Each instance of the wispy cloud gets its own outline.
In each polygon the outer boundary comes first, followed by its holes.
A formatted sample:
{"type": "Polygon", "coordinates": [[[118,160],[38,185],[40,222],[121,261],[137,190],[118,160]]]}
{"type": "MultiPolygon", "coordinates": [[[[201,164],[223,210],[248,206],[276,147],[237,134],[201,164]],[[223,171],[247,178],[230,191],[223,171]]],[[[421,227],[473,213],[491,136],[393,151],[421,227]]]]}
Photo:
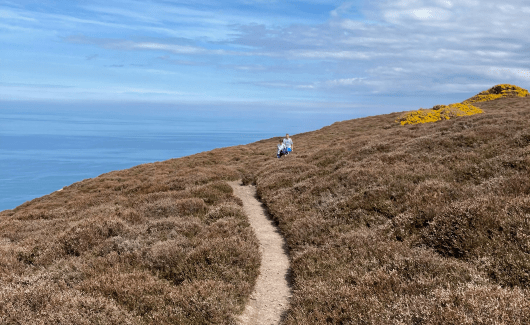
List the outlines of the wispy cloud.
{"type": "Polygon", "coordinates": [[[347,51],[339,49],[333,50],[309,50],[303,49],[286,51],[282,49],[278,49],[273,51],[241,50],[236,48],[232,49],[214,49],[196,46],[157,42],[156,41],[144,42],[114,39],[106,39],[90,38],[82,35],[65,37],[65,40],[72,43],[97,45],[107,49],[132,51],[133,50],[148,50],[166,52],[174,54],[195,55],[248,56],[258,56],[279,57],[289,59],[295,59],[299,58],[306,59],[317,59],[360,60],[372,59],[380,55],[379,53],[360,51],[347,51]]]}
{"type": "Polygon", "coordinates": [[[5,87],[17,87],[34,88],[38,88],[43,89],[47,88],[52,89],[58,89],[73,88],[70,86],[62,85],[46,84],[18,83],[0,82],[0,86],[5,87]]]}
{"type": "Polygon", "coordinates": [[[179,94],[199,93],[210,98],[221,98],[225,93],[248,97],[302,98],[353,101],[361,94],[397,94],[413,97],[420,93],[437,92],[450,94],[473,93],[495,83],[510,82],[529,88],[530,52],[530,5],[524,0],[514,0],[506,4],[494,0],[472,1],[433,0],[363,1],[304,0],[293,3],[282,1],[173,1],[99,0],[84,2],[44,3],[38,10],[21,0],[21,4],[7,4],[0,9],[3,68],[9,66],[4,75],[27,80],[39,78],[38,83],[46,84],[46,78],[58,84],[84,84],[78,94],[106,93],[93,85],[105,84],[104,89],[117,89],[125,83],[130,91],[119,92],[119,96],[188,96],[179,94]],[[22,60],[34,60],[32,70],[22,60]],[[154,91],[134,91],[134,89],[154,89],[154,91]],[[65,52],[72,58],[63,60],[65,52]],[[42,31],[37,40],[35,31],[42,31]]]}
{"type": "Polygon", "coordinates": [[[343,78],[345,79],[341,79],[329,80],[324,83],[329,86],[348,86],[348,87],[362,84],[365,80],[365,78],[343,78]]]}
{"type": "Polygon", "coordinates": [[[10,84],[0,83],[0,94],[4,100],[18,100],[55,99],[59,98],[64,99],[77,99],[81,98],[85,99],[106,100],[146,99],[151,99],[156,95],[160,101],[168,98],[174,100],[180,98],[188,100],[197,96],[197,94],[173,90],[152,88],[146,88],[126,87],[120,86],[103,89],[95,87],[91,88],[54,85],[14,84],[10,84]],[[35,91],[39,89],[45,91],[44,93],[39,93],[35,91]],[[25,94],[22,98],[19,96],[25,94]]]}
{"type": "Polygon", "coordinates": [[[30,17],[25,16],[22,14],[12,10],[1,9],[0,7],[0,18],[8,20],[21,20],[31,22],[35,22],[38,20],[37,19],[30,17]]]}
{"type": "Polygon", "coordinates": [[[349,88],[350,91],[361,85],[367,85],[372,83],[364,78],[351,77],[353,78],[347,78],[317,81],[310,83],[284,82],[286,81],[261,81],[253,83],[253,84],[264,87],[271,88],[293,89],[300,90],[327,90],[335,88],[349,88]]]}
{"type": "Polygon", "coordinates": [[[374,53],[367,53],[360,51],[334,50],[303,50],[301,51],[291,51],[290,54],[295,57],[314,59],[357,59],[364,60],[372,58],[378,54],[374,53]]]}
{"type": "Polygon", "coordinates": [[[486,74],[492,77],[498,77],[507,79],[511,79],[515,78],[524,81],[530,81],[530,69],[515,68],[511,68],[497,67],[493,66],[486,70],[486,74]]]}

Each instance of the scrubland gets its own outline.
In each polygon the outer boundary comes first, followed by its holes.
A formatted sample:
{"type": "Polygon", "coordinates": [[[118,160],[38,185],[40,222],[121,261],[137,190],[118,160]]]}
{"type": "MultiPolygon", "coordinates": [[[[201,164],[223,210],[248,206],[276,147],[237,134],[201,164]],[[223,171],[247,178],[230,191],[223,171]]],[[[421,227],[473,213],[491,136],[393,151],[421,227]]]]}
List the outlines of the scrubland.
{"type": "Polygon", "coordinates": [[[213,165],[207,153],[182,159],[137,166],[128,170],[113,172],[74,184],[63,189],[0,214],[0,324],[225,324],[234,323],[234,315],[242,312],[257,277],[260,261],[257,239],[251,229],[241,207],[242,202],[232,195],[232,189],[225,181],[240,178],[238,171],[233,168],[213,165]],[[199,166],[204,159],[209,167],[199,166]]]}
{"type": "Polygon", "coordinates": [[[285,235],[291,252],[294,294],[286,324],[529,324],[530,318],[530,97],[501,99],[477,104],[485,113],[432,123],[404,126],[394,122],[398,113],[341,122],[316,132],[294,137],[297,153],[282,161],[272,161],[258,169],[252,181],[257,183],[259,194],[285,235]]]}
{"type": "Polygon", "coordinates": [[[284,324],[526,324],[530,323],[530,100],[530,96],[472,103],[484,113],[423,124],[401,126],[398,113],[338,122],[320,130],[293,136],[296,151],[280,159],[275,159],[276,138],[115,172],[78,183],[0,214],[0,323],[13,324],[82,323],[93,324],[230,324],[243,308],[256,280],[260,261],[258,244],[238,201],[225,181],[239,179],[257,185],[258,194],[286,238],[291,261],[294,294],[284,324]]]}
{"type": "Polygon", "coordinates": [[[424,109],[422,108],[416,111],[407,112],[398,117],[396,121],[401,123],[401,125],[425,123],[430,123],[442,120],[448,120],[452,118],[463,116],[468,116],[483,113],[481,109],[475,106],[473,103],[490,101],[502,98],[513,97],[523,97],[530,96],[530,94],[527,90],[517,86],[508,84],[499,84],[472,97],[460,103],[456,103],[448,105],[436,105],[431,109],[424,109]]]}

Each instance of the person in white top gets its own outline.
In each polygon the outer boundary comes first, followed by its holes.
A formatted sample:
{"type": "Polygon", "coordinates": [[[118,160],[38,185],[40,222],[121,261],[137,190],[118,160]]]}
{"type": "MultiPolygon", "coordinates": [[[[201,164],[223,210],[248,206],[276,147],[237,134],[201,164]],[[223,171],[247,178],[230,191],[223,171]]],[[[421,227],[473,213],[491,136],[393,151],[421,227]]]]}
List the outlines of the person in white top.
{"type": "Polygon", "coordinates": [[[287,154],[289,154],[294,148],[293,142],[291,138],[290,139],[289,134],[286,134],[286,138],[284,140],[283,138],[283,143],[287,149],[287,154]]]}
{"type": "Polygon", "coordinates": [[[277,158],[280,158],[281,156],[286,154],[286,147],[282,140],[280,139],[278,144],[277,147],[278,149],[277,154],[277,158]]]}

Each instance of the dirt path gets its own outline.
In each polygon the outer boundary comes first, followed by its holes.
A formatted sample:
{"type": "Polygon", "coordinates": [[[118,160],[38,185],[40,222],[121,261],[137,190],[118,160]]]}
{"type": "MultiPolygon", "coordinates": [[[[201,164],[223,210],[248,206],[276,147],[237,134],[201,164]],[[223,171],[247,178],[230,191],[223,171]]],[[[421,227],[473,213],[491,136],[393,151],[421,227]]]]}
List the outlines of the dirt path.
{"type": "Polygon", "coordinates": [[[256,198],[256,190],[254,186],[242,186],[241,181],[229,182],[234,190],[234,194],[243,201],[245,211],[260,243],[260,249],[262,256],[260,271],[254,292],[250,295],[250,301],[240,319],[240,325],[260,325],[279,324],[282,314],[287,310],[288,304],[288,300],[291,296],[291,290],[288,278],[289,276],[289,262],[285,247],[285,242],[274,222],[268,217],[263,206],[256,198]]]}

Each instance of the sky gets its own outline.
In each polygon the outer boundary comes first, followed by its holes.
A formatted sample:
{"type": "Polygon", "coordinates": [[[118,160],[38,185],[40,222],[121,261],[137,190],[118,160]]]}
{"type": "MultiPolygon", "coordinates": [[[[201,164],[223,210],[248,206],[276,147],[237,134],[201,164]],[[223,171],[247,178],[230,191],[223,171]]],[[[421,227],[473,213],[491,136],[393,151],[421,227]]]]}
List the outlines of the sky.
{"type": "Polygon", "coordinates": [[[221,1],[199,0],[146,0],[142,1],[120,0],[20,0],[12,1],[0,0],[0,101],[53,101],[62,102],[95,101],[171,103],[204,105],[221,103],[256,109],[264,105],[312,110],[338,109],[364,111],[368,115],[463,101],[471,96],[496,84],[509,83],[530,89],[530,3],[526,0],[499,1],[449,0],[338,1],[326,0],[231,0],[221,1]]]}

